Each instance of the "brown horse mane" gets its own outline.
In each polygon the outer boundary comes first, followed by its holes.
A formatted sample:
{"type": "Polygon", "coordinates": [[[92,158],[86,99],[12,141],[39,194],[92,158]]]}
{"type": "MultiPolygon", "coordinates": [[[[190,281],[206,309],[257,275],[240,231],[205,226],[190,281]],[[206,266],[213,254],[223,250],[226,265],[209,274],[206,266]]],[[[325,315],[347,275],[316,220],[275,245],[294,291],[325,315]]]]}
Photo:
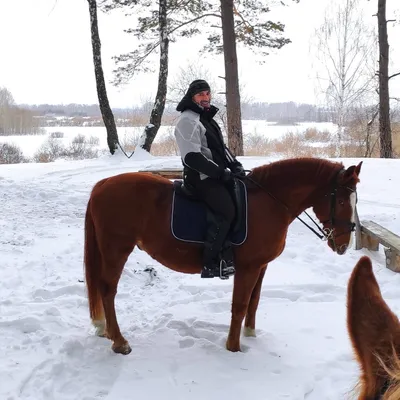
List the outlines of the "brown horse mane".
{"type": "Polygon", "coordinates": [[[315,158],[293,158],[274,162],[254,168],[249,176],[257,182],[265,185],[277,187],[294,181],[299,182],[309,182],[310,178],[310,172],[317,181],[322,181],[331,182],[334,178],[339,170],[343,168],[343,163],[333,162],[325,159],[315,158]],[[289,181],[283,180],[283,176],[291,176],[289,181]]]}

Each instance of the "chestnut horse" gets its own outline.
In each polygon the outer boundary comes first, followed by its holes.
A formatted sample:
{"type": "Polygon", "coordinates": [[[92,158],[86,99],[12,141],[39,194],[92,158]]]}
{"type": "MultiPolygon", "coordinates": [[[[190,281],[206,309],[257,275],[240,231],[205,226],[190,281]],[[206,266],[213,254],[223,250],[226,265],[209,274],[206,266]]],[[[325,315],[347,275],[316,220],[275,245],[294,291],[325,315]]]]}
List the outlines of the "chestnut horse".
{"type": "Polygon", "coordinates": [[[377,282],[373,272],[371,260],[364,255],[355,266],[348,284],[347,307],[347,326],[356,358],[361,368],[361,376],[359,384],[359,400],[400,400],[400,323],[398,318],[390,309],[383,299],[377,282]]]}
{"type": "MultiPolygon", "coordinates": [[[[248,176],[251,181],[248,185],[248,233],[246,241],[234,249],[236,270],[234,281],[231,322],[226,347],[230,351],[240,351],[240,335],[242,322],[245,317],[245,336],[255,336],[255,321],[262,283],[268,263],[280,255],[284,249],[288,227],[295,218],[307,208],[312,207],[317,217],[322,224],[330,247],[339,254],[343,254],[349,245],[354,225],[356,190],[361,164],[345,169],[342,164],[320,159],[306,158],[285,160],[254,168],[248,176]]],[[[178,240],[171,234],[171,207],[173,195],[173,184],[170,180],[147,173],[133,173],[122,174],[101,180],[93,188],[87,207],[85,223],[85,244],[84,257],[90,316],[99,336],[106,336],[113,341],[112,349],[117,353],[128,354],[132,349],[121,334],[116,318],[115,303],[118,282],[128,257],[136,245],[166,267],[179,272],[197,274],[201,272],[202,245],[178,240]]]]}

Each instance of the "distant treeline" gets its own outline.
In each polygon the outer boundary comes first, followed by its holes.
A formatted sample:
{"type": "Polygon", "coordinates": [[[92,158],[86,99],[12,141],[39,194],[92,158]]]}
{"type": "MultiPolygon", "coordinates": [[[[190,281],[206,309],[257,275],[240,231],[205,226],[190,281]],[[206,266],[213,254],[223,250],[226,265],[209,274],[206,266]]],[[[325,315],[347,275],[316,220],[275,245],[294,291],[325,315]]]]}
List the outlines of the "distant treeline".
{"type": "Polygon", "coordinates": [[[43,131],[40,127],[41,121],[35,116],[35,112],[23,107],[17,106],[11,93],[7,88],[0,87],[0,136],[20,134],[18,135],[26,135],[39,134],[43,131]]]}
{"type": "Polygon", "coordinates": [[[0,106],[0,136],[17,135],[32,135],[39,134],[43,133],[42,125],[40,119],[36,118],[33,111],[29,110],[13,105],[8,106],[0,106]]]}
{"type": "MultiPolygon", "coordinates": [[[[242,103],[242,118],[253,120],[267,120],[273,122],[284,123],[307,122],[327,122],[332,121],[332,113],[325,109],[309,104],[298,104],[294,102],[275,103],[258,102],[254,103],[242,103]]],[[[53,105],[49,104],[41,104],[39,105],[21,105],[21,107],[31,110],[36,116],[56,117],[54,116],[69,118],[84,118],[91,119],[102,118],[98,104],[87,105],[83,104],[53,105]]],[[[119,119],[146,118],[149,116],[152,107],[152,103],[146,103],[142,105],[144,106],[127,108],[113,108],[114,116],[119,119]]],[[[164,113],[171,116],[177,114],[175,110],[176,104],[168,103],[164,113]]]]}

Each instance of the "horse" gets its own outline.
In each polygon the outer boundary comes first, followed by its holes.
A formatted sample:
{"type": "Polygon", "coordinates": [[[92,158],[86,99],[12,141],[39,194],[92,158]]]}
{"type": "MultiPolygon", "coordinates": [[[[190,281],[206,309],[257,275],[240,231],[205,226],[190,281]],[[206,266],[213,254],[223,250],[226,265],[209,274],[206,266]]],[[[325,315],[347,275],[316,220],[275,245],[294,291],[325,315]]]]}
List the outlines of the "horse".
{"type": "Polygon", "coordinates": [[[400,400],[400,323],[398,317],[393,313],[384,300],[374,274],[370,257],[362,256],[354,268],[348,283],[347,302],[347,327],[354,353],[361,370],[361,375],[357,387],[359,394],[358,400],[400,400]]]}
{"type": "MultiPolygon", "coordinates": [[[[244,243],[234,248],[236,271],[234,278],[230,328],[226,343],[226,349],[233,352],[241,351],[240,338],[242,322],[245,318],[244,336],[255,336],[255,320],[263,279],[269,262],[278,257],[284,249],[288,227],[302,212],[311,207],[322,225],[321,229],[330,248],[339,255],[344,254],[349,245],[354,227],[356,188],[362,163],[345,168],[343,164],[323,159],[309,158],[298,158],[278,161],[252,169],[246,179],[248,207],[248,234],[244,243]]],[[[129,354],[131,350],[129,344],[121,334],[117,320],[115,308],[115,299],[118,283],[125,264],[135,245],[161,264],[175,271],[191,274],[200,274],[202,266],[202,244],[188,243],[176,239],[171,232],[171,205],[174,189],[171,180],[146,172],[131,172],[105,178],[96,183],[91,192],[86,211],[84,249],[85,280],[90,314],[97,335],[109,338],[113,342],[112,347],[115,353],[129,354]]]]}

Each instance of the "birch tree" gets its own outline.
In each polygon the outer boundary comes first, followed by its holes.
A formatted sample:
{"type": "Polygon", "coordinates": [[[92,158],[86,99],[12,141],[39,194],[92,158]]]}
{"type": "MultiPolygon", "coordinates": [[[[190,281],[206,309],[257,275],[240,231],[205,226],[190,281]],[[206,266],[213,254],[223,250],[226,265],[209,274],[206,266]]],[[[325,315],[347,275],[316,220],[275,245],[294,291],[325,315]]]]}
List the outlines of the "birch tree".
{"type": "Polygon", "coordinates": [[[360,1],[356,0],[343,0],[338,4],[328,6],[323,23],[315,33],[317,56],[319,61],[317,76],[321,87],[321,91],[325,95],[326,101],[336,116],[337,132],[335,138],[335,156],[340,157],[344,128],[348,112],[356,105],[362,104],[365,97],[370,95],[374,88],[374,75],[376,55],[376,40],[373,31],[365,24],[360,1]]]}

